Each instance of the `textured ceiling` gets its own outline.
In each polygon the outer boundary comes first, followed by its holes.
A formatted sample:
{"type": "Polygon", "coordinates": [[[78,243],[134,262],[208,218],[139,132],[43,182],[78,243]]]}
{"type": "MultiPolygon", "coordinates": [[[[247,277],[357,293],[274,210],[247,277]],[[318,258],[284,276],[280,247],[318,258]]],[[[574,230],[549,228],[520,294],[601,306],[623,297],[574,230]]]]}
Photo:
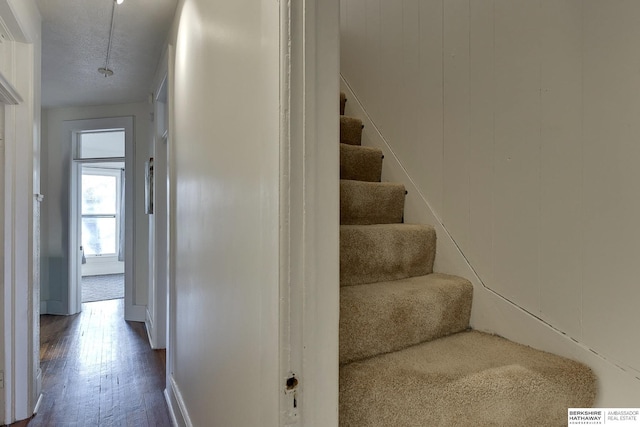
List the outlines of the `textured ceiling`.
{"type": "Polygon", "coordinates": [[[98,105],[144,101],[151,90],[152,81],[176,8],[177,0],[125,0],[123,4],[116,6],[112,45],[109,66],[114,71],[114,75],[106,78],[96,70],[105,65],[113,0],[36,0],[42,16],[42,107],[98,105]]]}

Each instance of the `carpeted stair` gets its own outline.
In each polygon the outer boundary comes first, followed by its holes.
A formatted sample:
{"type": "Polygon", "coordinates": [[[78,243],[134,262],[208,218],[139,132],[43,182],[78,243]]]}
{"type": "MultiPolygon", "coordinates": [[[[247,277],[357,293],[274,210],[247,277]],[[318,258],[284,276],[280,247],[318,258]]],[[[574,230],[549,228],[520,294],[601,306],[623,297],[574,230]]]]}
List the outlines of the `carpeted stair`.
{"type": "Polygon", "coordinates": [[[381,426],[559,426],[567,424],[567,407],[591,407],[595,398],[595,377],[589,368],[577,362],[511,342],[502,338],[469,329],[473,287],[467,279],[433,272],[436,249],[436,235],[433,226],[403,223],[405,189],[403,185],[381,182],[382,152],[378,149],[360,146],[363,126],[360,119],[344,116],[346,96],[340,93],[340,204],[341,208],[340,253],[340,425],[354,427],[381,426]]]}

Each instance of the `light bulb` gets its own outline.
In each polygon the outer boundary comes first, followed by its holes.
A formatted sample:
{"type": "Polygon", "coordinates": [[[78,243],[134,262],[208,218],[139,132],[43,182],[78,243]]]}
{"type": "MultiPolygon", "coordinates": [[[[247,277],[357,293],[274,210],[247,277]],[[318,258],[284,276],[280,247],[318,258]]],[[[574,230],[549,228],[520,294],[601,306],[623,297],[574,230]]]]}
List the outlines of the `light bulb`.
{"type": "Polygon", "coordinates": [[[116,0],[116,3],[119,5],[123,3],[125,1],[123,0],[116,0]]]}

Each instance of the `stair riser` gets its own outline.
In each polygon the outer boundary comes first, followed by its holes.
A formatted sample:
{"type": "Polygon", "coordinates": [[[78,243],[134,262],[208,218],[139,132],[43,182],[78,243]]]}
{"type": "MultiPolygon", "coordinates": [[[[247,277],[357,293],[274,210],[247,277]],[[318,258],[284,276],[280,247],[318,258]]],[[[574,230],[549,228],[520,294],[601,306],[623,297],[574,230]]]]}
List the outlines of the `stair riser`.
{"type": "Polygon", "coordinates": [[[401,223],[403,218],[404,210],[405,189],[403,185],[386,183],[374,183],[342,180],[340,184],[340,224],[384,224],[401,223]]]}
{"type": "Polygon", "coordinates": [[[394,280],[430,274],[433,270],[433,264],[435,256],[436,236],[433,227],[427,226],[387,225],[382,226],[370,225],[368,226],[341,226],[340,237],[340,281],[343,286],[394,280]]]}
{"type": "Polygon", "coordinates": [[[433,275],[394,282],[390,282],[342,287],[340,293],[340,363],[342,364],[393,351],[400,350],[424,342],[429,341],[467,329],[469,325],[473,287],[468,281],[457,277],[433,274],[433,275]]]}
{"type": "Polygon", "coordinates": [[[353,145],[361,145],[362,127],[362,121],[359,119],[349,117],[341,116],[340,119],[340,143],[343,143],[353,145]]]}
{"type": "Polygon", "coordinates": [[[345,144],[340,144],[340,179],[364,181],[371,182],[381,182],[382,160],[382,150],[372,148],[345,144]]]}

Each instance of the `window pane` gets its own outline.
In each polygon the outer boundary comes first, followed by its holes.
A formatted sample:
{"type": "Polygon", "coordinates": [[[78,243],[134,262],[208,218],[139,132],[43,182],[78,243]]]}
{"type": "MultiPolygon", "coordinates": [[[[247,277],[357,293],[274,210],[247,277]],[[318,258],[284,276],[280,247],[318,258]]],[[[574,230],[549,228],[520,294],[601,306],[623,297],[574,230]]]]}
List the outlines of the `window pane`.
{"type": "Polygon", "coordinates": [[[113,131],[89,132],[79,134],[79,158],[102,158],[125,157],[125,134],[124,130],[115,130],[113,131]]]}
{"type": "Polygon", "coordinates": [[[93,255],[116,254],[116,218],[82,218],[82,243],[85,255],[93,255]]]}
{"type": "Polygon", "coordinates": [[[102,214],[115,215],[117,206],[117,181],[115,176],[82,174],[82,214],[102,214]]]}

